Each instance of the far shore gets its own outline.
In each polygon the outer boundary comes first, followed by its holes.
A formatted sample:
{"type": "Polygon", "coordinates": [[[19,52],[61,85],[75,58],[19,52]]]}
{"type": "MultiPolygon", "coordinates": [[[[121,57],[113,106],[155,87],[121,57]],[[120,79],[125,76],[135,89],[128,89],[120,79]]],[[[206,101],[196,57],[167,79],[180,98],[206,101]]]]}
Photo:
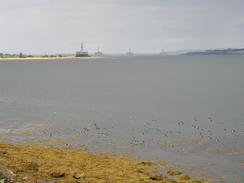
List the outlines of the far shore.
{"type": "Polygon", "coordinates": [[[12,57],[4,58],[0,58],[0,61],[34,61],[32,60],[39,61],[54,61],[63,60],[61,61],[68,60],[73,60],[77,61],[82,60],[101,59],[107,58],[105,57],[100,57],[96,56],[84,57],[66,56],[60,57],[44,57],[38,56],[34,56],[32,57],[22,57],[24,58],[18,57],[12,57]]]}

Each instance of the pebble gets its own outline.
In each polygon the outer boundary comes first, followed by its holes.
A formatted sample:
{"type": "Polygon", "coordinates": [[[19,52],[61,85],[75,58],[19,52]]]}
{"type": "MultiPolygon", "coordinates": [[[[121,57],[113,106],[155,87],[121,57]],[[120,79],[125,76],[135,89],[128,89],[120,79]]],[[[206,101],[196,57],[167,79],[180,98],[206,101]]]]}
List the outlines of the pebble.
{"type": "Polygon", "coordinates": [[[64,172],[52,172],[50,175],[55,178],[61,178],[66,176],[66,173],[64,172]]]}
{"type": "Polygon", "coordinates": [[[8,169],[4,166],[0,165],[0,180],[5,183],[11,183],[15,181],[16,176],[12,171],[8,169]]]}
{"type": "Polygon", "coordinates": [[[30,169],[33,170],[38,170],[39,166],[37,162],[38,161],[33,160],[33,162],[32,160],[29,166],[30,169]]]}
{"type": "Polygon", "coordinates": [[[0,155],[6,155],[8,153],[5,151],[0,151],[0,155]]]}
{"type": "Polygon", "coordinates": [[[153,180],[158,181],[165,180],[165,177],[161,175],[153,175],[155,176],[151,176],[150,179],[153,180]]]}
{"type": "Polygon", "coordinates": [[[80,179],[84,177],[84,173],[75,173],[73,176],[73,178],[78,179],[80,179]]]}
{"type": "Polygon", "coordinates": [[[167,173],[172,176],[182,175],[181,174],[183,173],[179,171],[168,171],[167,173]]]}
{"type": "Polygon", "coordinates": [[[152,164],[154,163],[150,162],[142,161],[144,162],[140,162],[139,165],[150,166],[154,165],[152,164]]]}
{"type": "Polygon", "coordinates": [[[29,178],[30,177],[23,177],[22,180],[27,181],[29,178]]]}

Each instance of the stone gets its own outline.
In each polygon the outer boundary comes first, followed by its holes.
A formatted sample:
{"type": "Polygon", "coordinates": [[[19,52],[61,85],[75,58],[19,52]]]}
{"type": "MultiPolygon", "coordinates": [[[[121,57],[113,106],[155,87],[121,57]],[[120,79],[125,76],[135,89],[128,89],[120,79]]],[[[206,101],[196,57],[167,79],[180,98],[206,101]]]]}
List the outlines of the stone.
{"type": "Polygon", "coordinates": [[[73,176],[73,178],[78,179],[80,179],[84,177],[84,173],[75,173],[73,176]]]}
{"type": "Polygon", "coordinates": [[[5,151],[0,150],[0,155],[6,155],[8,153],[5,151]]]}
{"type": "Polygon", "coordinates": [[[36,163],[38,162],[34,160],[30,162],[29,167],[31,170],[36,170],[37,171],[39,167],[38,163],[36,163]]]}
{"type": "Polygon", "coordinates": [[[179,171],[168,171],[167,173],[172,176],[182,175],[181,174],[183,173],[179,171]]]}
{"type": "Polygon", "coordinates": [[[164,180],[167,178],[161,175],[154,175],[149,178],[152,180],[159,181],[164,180]]]}
{"type": "Polygon", "coordinates": [[[140,162],[139,165],[149,166],[153,166],[155,164],[151,162],[142,161],[144,162],[140,162]]]}
{"type": "Polygon", "coordinates": [[[66,176],[66,173],[64,172],[52,172],[50,175],[55,178],[61,178],[66,176]]]}
{"type": "Polygon", "coordinates": [[[22,180],[27,181],[29,178],[30,177],[23,177],[22,180]]]}
{"type": "Polygon", "coordinates": [[[12,171],[8,169],[4,166],[0,165],[0,178],[1,182],[3,180],[4,183],[11,183],[15,181],[16,177],[16,176],[12,171]]]}

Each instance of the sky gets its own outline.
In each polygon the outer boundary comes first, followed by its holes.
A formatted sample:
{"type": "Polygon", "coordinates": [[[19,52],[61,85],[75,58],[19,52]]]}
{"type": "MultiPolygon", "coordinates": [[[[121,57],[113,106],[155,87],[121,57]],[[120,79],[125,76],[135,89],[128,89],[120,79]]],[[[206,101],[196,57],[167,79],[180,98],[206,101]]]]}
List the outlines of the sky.
{"type": "Polygon", "coordinates": [[[86,50],[93,52],[99,47],[101,51],[109,53],[122,53],[127,52],[130,47],[133,52],[144,53],[156,53],[162,50],[169,51],[193,49],[236,48],[244,47],[244,0],[0,0],[0,52],[35,54],[73,53],[80,49],[80,43],[83,42],[86,50]]]}

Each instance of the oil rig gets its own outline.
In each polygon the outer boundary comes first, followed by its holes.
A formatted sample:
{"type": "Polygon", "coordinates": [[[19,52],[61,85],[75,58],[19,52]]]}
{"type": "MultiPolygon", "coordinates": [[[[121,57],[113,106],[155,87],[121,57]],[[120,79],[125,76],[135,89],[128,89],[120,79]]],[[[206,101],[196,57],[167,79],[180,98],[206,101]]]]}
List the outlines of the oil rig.
{"type": "Polygon", "coordinates": [[[100,50],[99,47],[96,52],[93,54],[96,56],[103,56],[103,54],[100,50]]]}
{"type": "Polygon", "coordinates": [[[131,50],[130,48],[129,50],[126,54],[126,56],[134,56],[134,54],[131,50]]]}
{"type": "Polygon", "coordinates": [[[87,51],[84,51],[84,47],[82,42],[81,44],[81,48],[79,52],[78,50],[75,55],[77,57],[89,57],[90,56],[87,51]]]}

